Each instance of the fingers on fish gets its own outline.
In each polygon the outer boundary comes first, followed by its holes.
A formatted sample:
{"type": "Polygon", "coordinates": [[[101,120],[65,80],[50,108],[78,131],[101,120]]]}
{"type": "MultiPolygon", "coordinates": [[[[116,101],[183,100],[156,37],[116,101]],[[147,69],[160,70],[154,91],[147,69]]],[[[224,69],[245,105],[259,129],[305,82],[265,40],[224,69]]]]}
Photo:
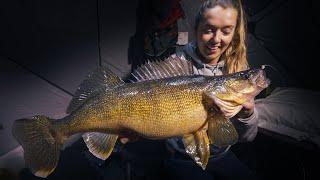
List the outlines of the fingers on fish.
{"type": "Polygon", "coordinates": [[[222,112],[225,116],[225,117],[230,118],[234,116],[242,109],[242,105],[237,103],[233,101],[230,101],[224,100],[216,96],[215,94],[208,92],[209,93],[204,93],[204,95],[203,97],[207,100],[205,101],[207,104],[207,108],[212,108],[217,109],[222,112]]]}
{"type": "Polygon", "coordinates": [[[242,105],[239,105],[231,102],[225,101],[222,100],[214,96],[211,97],[214,99],[215,105],[219,107],[220,111],[228,118],[230,118],[234,116],[242,109],[242,105]]]}

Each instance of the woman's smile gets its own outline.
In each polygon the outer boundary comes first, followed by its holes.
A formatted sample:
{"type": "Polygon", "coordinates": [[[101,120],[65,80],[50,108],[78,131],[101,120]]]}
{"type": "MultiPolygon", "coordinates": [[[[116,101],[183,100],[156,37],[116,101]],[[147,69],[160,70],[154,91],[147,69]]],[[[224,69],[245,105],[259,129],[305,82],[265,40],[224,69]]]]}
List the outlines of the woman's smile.
{"type": "Polygon", "coordinates": [[[213,54],[217,53],[220,49],[220,46],[215,46],[207,45],[206,47],[209,53],[209,54],[213,54]]]}

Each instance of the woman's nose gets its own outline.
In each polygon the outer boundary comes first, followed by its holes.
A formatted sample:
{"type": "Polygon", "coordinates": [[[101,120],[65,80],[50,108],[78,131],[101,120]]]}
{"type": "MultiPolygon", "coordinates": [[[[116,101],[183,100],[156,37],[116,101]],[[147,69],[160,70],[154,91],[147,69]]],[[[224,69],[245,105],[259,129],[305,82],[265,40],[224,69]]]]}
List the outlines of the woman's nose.
{"type": "Polygon", "coordinates": [[[220,43],[221,41],[221,33],[218,29],[213,35],[212,40],[214,43],[220,43]]]}

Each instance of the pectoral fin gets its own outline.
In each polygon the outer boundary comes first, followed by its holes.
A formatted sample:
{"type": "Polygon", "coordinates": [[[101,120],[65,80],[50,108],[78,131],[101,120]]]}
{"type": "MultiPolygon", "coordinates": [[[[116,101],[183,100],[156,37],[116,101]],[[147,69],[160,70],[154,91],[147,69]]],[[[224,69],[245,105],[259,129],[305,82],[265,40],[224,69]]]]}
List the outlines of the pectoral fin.
{"type": "Polygon", "coordinates": [[[89,132],[91,133],[86,133],[83,135],[83,139],[85,142],[91,153],[98,158],[103,159],[101,160],[106,160],[110,155],[111,154],[118,137],[117,135],[106,134],[95,132],[89,132]]]}
{"type": "Polygon", "coordinates": [[[219,147],[223,147],[234,144],[238,141],[238,134],[234,126],[230,121],[229,119],[225,117],[222,113],[218,112],[216,112],[208,111],[208,115],[207,119],[208,123],[208,134],[210,142],[210,143],[215,145],[219,147]]]}
{"type": "Polygon", "coordinates": [[[209,146],[209,142],[207,134],[205,130],[200,130],[193,134],[187,135],[186,134],[183,138],[183,141],[185,148],[186,151],[193,160],[204,169],[205,169],[210,155],[209,146]]]}

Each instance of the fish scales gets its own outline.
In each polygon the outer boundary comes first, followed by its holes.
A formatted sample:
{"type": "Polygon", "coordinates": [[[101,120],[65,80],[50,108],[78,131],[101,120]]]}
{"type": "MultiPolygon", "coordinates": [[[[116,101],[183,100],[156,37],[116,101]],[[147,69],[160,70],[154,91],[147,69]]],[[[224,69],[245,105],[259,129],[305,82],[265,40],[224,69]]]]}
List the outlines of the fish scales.
{"type": "Polygon", "coordinates": [[[123,114],[122,119],[120,119],[121,126],[139,132],[140,135],[155,138],[175,136],[194,131],[204,123],[206,118],[206,112],[202,105],[200,84],[196,84],[188,82],[177,84],[173,84],[180,79],[174,79],[170,81],[160,80],[156,82],[147,82],[139,84],[139,93],[133,96],[128,96],[120,98],[121,100],[120,104],[121,108],[120,112],[123,114]],[[178,130],[177,126],[180,127],[178,130]]]}
{"type": "Polygon", "coordinates": [[[133,131],[142,136],[152,138],[163,138],[175,136],[193,132],[200,128],[205,122],[207,114],[202,102],[202,92],[207,86],[204,79],[200,79],[196,76],[193,78],[176,78],[162,79],[155,81],[148,81],[137,83],[123,85],[111,91],[106,92],[89,100],[88,103],[72,115],[67,125],[60,125],[63,129],[58,130],[61,132],[68,131],[67,134],[71,134],[88,131],[88,130],[101,132],[116,133],[126,130],[133,131]]]}

